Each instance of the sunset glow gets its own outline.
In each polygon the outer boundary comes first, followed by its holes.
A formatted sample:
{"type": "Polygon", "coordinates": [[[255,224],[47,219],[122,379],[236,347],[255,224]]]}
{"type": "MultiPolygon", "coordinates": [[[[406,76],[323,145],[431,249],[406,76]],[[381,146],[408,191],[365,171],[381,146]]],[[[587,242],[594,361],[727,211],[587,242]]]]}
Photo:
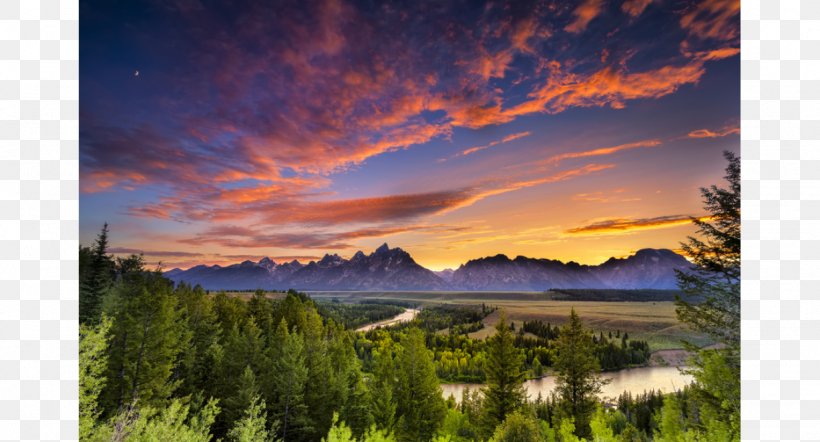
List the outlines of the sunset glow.
{"type": "Polygon", "coordinates": [[[408,251],[418,263],[432,270],[457,267],[469,259],[501,253],[595,264],[645,248],[677,248],[694,229],[689,217],[704,217],[699,188],[723,180],[723,150],[739,152],[739,0],[678,1],[624,0],[387,3],[326,0],[299,2],[229,2],[198,0],[101,2],[80,7],[83,20],[81,71],[81,243],[90,244],[104,222],[110,223],[112,253],[144,253],[150,263],[162,262],[166,269],[204,264],[226,264],[268,256],[277,262],[315,260],[330,252],[349,258],[359,249],[368,253],[385,242],[408,251]]]}

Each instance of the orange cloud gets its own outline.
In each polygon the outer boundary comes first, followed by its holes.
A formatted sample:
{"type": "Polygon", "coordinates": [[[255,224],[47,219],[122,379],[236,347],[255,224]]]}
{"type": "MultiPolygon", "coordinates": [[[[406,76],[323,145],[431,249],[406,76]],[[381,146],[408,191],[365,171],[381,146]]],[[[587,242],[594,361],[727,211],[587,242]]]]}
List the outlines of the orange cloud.
{"type": "MultiPolygon", "coordinates": [[[[588,225],[574,228],[565,231],[565,233],[575,235],[605,235],[629,233],[638,230],[647,230],[660,229],[687,225],[692,223],[692,217],[681,215],[672,215],[652,218],[635,219],[625,218],[618,218],[602,220],[588,225]]],[[[698,219],[704,221],[708,221],[711,217],[702,217],[698,219]]]]}
{"type": "Polygon", "coordinates": [[[726,47],[722,48],[712,50],[700,52],[694,55],[696,58],[709,61],[725,59],[736,55],[740,53],[740,48],[732,47],[726,47]]]}
{"type": "Polygon", "coordinates": [[[580,193],[573,196],[572,199],[578,201],[606,203],[615,202],[632,202],[642,200],[638,197],[627,197],[621,196],[625,191],[625,189],[617,189],[610,192],[603,192],[601,191],[585,193],[580,193]]]}
{"type": "Polygon", "coordinates": [[[135,172],[116,173],[112,171],[94,170],[83,174],[80,181],[80,188],[83,193],[95,193],[109,190],[118,185],[129,186],[133,186],[143,184],[147,182],[147,177],[141,173],[135,172]]]}
{"type": "Polygon", "coordinates": [[[713,39],[727,41],[735,40],[739,37],[738,15],[740,11],[740,0],[705,0],[698,3],[680,18],[680,26],[692,35],[702,39],[713,39]]]}
{"type": "Polygon", "coordinates": [[[566,26],[564,30],[571,33],[579,33],[585,30],[590,22],[602,12],[603,4],[603,0],[584,0],[573,12],[574,20],[566,26]]]}
{"type": "Polygon", "coordinates": [[[113,247],[108,249],[108,252],[117,255],[121,255],[142,254],[151,257],[165,257],[188,258],[192,258],[204,256],[202,253],[198,253],[175,251],[168,251],[146,250],[133,248],[119,247],[113,247]]]}
{"type": "Polygon", "coordinates": [[[736,126],[727,126],[725,127],[714,131],[707,129],[700,129],[689,132],[687,136],[690,138],[714,138],[727,136],[733,134],[740,134],[740,128],[736,126]]]}
{"type": "Polygon", "coordinates": [[[487,144],[479,146],[475,146],[464,150],[453,156],[456,157],[461,156],[465,156],[502,144],[510,142],[531,135],[532,132],[526,131],[508,135],[501,139],[493,141],[487,144]]]}
{"type": "Polygon", "coordinates": [[[613,108],[619,109],[625,107],[625,101],[638,99],[659,98],[677,91],[683,85],[697,83],[705,72],[702,60],[695,60],[682,66],[667,66],[644,72],[631,73],[624,70],[607,67],[588,75],[568,74],[555,70],[544,85],[529,95],[531,99],[507,110],[505,114],[512,117],[538,112],[559,113],[571,107],[602,107],[608,105],[613,108]]]}
{"type": "Polygon", "coordinates": [[[532,53],[533,51],[528,42],[532,38],[538,35],[538,24],[534,19],[528,18],[520,22],[515,26],[510,35],[510,39],[512,47],[523,52],[532,53]]]}
{"type": "Polygon", "coordinates": [[[625,0],[621,7],[622,11],[634,18],[639,16],[652,1],[653,0],[625,0]]]}
{"type": "Polygon", "coordinates": [[[642,148],[656,147],[662,144],[661,139],[652,139],[617,145],[615,146],[605,147],[579,152],[570,152],[559,154],[549,158],[542,162],[551,163],[561,161],[566,159],[581,158],[596,156],[610,155],[621,151],[642,148]]]}

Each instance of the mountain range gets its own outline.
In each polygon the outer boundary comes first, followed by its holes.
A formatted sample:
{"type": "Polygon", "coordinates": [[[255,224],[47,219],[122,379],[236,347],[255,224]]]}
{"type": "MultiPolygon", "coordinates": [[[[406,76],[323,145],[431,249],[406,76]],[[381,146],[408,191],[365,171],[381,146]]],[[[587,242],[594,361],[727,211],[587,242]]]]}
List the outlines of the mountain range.
{"type": "Polygon", "coordinates": [[[512,259],[503,254],[471,260],[454,270],[450,269],[434,272],[419,265],[406,251],[383,244],[368,256],[359,251],[347,260],[336,254],[327,254],[320,260],[303,264],[295,260],[278,264],[269,258],[264,258],[257,262],[248,261],[228,266],[212,266],[200,265],[184,270],[178,268],[165,272],[165,276],[174,281],[200,285],[209,290],[232,289],[240,290],[267,289],[383,291],[399,290],[436,291],[440,290],[493,291],[513,290],[540,291],[551,289],[678,289],[674,270],[686,270],[692,266],[684,257],[668,249],[642,249],[627,258],[611,258],[599,265],[583,265],[571,261],[566,263],[556,260],[530,258],[519,256],[512,259]]]}

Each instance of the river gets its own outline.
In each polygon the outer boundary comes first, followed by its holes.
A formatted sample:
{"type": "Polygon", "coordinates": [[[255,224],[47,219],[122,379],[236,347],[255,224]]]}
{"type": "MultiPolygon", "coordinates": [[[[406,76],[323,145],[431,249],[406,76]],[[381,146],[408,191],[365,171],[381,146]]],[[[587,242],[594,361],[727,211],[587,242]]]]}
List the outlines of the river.
{"type": "MultiPolygon", "coordinates": [[[[693,377],[679,373],[678,367],[639,367],[610,372],[602,373],[602,377],[613,380],[602,388],[601,398],[616,398],[625,391],[637,394],[653,389],[668,392],[681,389],[685,385],[691,383],[693,377]]],[[[555,376],[547,376],[542,378],[525,381],[524,385],[531,401],[536,399],[540,392],[543,398],[548,396],[555,386],[555,376]]],[[[465,388],[469,387],[472,392],[484,386],[482,384],[452,383],[448,384],[441,384],[443,395],[446,399],[451,393],[459,403],[465,388]]]]}
{"type": "Polygon", "coordinates": [[[374,323],[368,324],[357,329],[355,331],[365,332],[378,327],[382,327],[392,325],[399,323],[413,320],[420,311],[420,309],[412,309],[406,309],[400,314],[389,319],[374,323]]]}

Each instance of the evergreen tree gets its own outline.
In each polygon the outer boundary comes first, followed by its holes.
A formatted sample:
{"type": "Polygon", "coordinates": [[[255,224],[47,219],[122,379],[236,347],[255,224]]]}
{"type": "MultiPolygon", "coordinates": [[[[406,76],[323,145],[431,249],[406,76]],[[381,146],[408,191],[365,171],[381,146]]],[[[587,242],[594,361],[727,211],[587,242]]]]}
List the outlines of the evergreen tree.
{"type": "Polygon", "coordinates": [[[168,405],[158,411],[151,407],[146,407],[142,409],[130,408],[119,415],[113,421],[113,425],[99,428],[90,440],[103,441],[156,442],[160,441],[191,442],[207,442],[211,441],[210,427],[219,411],[215,400],[211,400],[197,413],[190,413],[190,405],[183,405],[182,401],[174,399],[168,405]]]}
{"type": "Polygon", "coordinates": [[[519,411],[508,415],[504,422],[498,426],[490,440],[492,442],[555,442],[555,434],[548,425],[540,423],[533,417],[526,415],[519,411]]]}
{"type": "Polygon", "coordinates": [[[673,395],[667,395],[664,399],[664,404],[658,418],[658,430],[655,439],[659,442],[669,441],[674,442],[682,439],[684,431],[683,425],[682,412],[677,398],[673,395]]]}
{"type": "Polygon", "coordinates": [[[402,341],[398,360],[397,411],[399,418],[396,427],[396,436],[399,441],[428,441],[432,439],[441,423],[446,412],[445,406],[432,358],[426,347],[423,332],[416,328],[411,328],[402,341]]]}
{"type": "Polygon", "coordinates": [[[106,374],[108,359],[108,334],[111,327],[111,320],[103,317],[101,323],[95,327],[86,324],[80,325],[79,360],[79,436],[82,441],[91,437],[97,424],[101,411],[98,405],[98,400],[106,381],[106,374]]]}
{"type": "Polygon", "coordinates": [[[466,415],[461,412],[457,409],[448,409],[438,435],[440,437],[446,437],[453,442],[466,442],[478,440],[477,430],[466,415]]]}
{"type": "Polygon", "coordinates": [[[242,419],[236,421],[236,422],[228,434],[228,439],[233,442],[267,442],[270,440],[266,425],[265,401],[260,399],[258,395],[252,397],[248,407],[245,411],[242,419]]]}
{"type": "Polygon", "coordinates": [[[393,394],[396,387],[396,369],[391,346],[392,342],[388,338],[386,341],[382,341],[378,349],[374,353],[374,361],[373,376],[371,382],[371,407],[375,423],[378,429],[382,429],[389,433],[391,432],[395,423],[396,415],[396,405],[393,394]]]}
{"type": "Polygon", "coordinates": [[[573,418],[565,418],[560,421],[560,424],[558,430],[558,439],[562,442],[584,442],[584,440],[576,436],[577,431],[572,419],[573,418]]]}
{"type": "Polygon", "coordinates": [[[197,286],[193,288],[181,282],[176,288],[175,293],[180,303],[182,319],[190,337],[190,345],[183,348],[180,357],[179,376],[182,382],[177,394],[182,396],[195,394],[204,390],[207,395],[216,397],[219,393],[217,377],[219,373],[215,368],[221,366],[224,350],[220,343],[221,332],[213,302],[201,287],[197,286]]]}
{"type": "Polygon", "coordinates": [[[332,423],[333,412],[341,411],[342,406],[347,402],[350,386],[357,374],[358,366],[353,365],[358,362],[349,341],[345,339],[344,333],[337,331],[329,340],[325,335],[325,328],[322,320],[312,302],[302,302],[298,296],[288,295],[294,307],[301,305],[300,309],[290,314],[301,324],[299,329],[304,337],[305,364],[308,372],[308,379],[324,379],[323,388],[307,388],[304,398],[312,428],[311,440],[316,440],[326,434],[332,423]]]}
{"type": "Polygon", "coordinates": [[[508,414],[513,412],[525,402],[526,396],[523,384],[525,373],[521,370],[524,360],[524,355],[515,347],[514,342],[515,337],[506,322],[506,318],[503,313],[496,327],[496,333],[487,340],[487,358],[485,366],[487,385],[484,390],[482,426],[485,434],[492,435],[497,426],[503,422],[508,414]]]}
{"type": "Polygon", "coordinates": [[[599,406],[592,417],[590,424],[591,430],[591,442],[619,442],[619,438],[616,437],[614,430],[610,425],[607,413],[603,408],[599,406]]]}
{"type": "Polygon", "coordinates": [[[556,379],[556,390],[560,399],[561,411],[565,417],[573,419],[576,436],[585,437],[589,436],[589,425],[590,417],[595,408],[597,399],[596,395],[601,392],[601,387],[607,383],[599,377],[599,362],[594,353],[594,347],[590,333],[584,327],[573,307],[571,311],[569,321],[561,330],[557,344],[558,355],[554,366],[557,374],[556,379]]]}
{"type": "Polygon", "coordinates": [[[535,377],[539,378],[543,376],[543,367],[540,361],[538,356],[533,357],[533,363],[532,365],[533,369],[533,373],[535,377]]]}
{"type": "Polygon", "coordinates": [[[159,271],[149,272],[143,269],[144,262],[140,256],[132,256],[119,262],[118,267],[121,279],[112,291],[111,298],[106,304],[109,315],[112,319],[108,382],[106,386],[108,411],[115,413],[134,406],[141,408],[145,406],[162,407],[181,382],[171,377],[179,352],[188,345],[187,335],[177,307],[177,299],[174,295],[171,282],[163,277],[159,271]]]}
{"type": "Polygon", "coordinates": [[[362,378],[361,372],[358,369],[351,372],[351,380],[350,393],[347,400],[342,409],[342,417],[350,426],[354,435],[357,439],[362,437],[365,433],[374,423],[374,419],[370,407],[370,394],[365,385],[362,378]]]}
{"type": "Polygon", "coordinates": [[[687,243],[682,244],[682,248],[694,263],[696,269],[689,271],[677,271],[678,284],[683,294],[700,299],[701,303],[692,303],[679,297],[676,310],[678,319],[696,331],[704,333],[723,346],[719,349],[699,349],[691,344],[686,346],[696,354],[691,362],[693,375],[704,407],[706,424],[711,416],[729,424],[730,439],[739,440],[740,422],[740,203],[740,159],[730,152],[724,152],[728,164],[725,177],[729,187],[721,188],[714,186],[701,189],[705,208],[709,213],[708,219],[693,219],[701,238],[689,237],[687,243]]]}
{"type": "Polygon", "coordinates": [[[282,320],[278,326],[275,340],[277,351],[272,362],[271,371],[276,400],[270,410],[274,417],[279,423],[279,434],[282,439],[287,441],[299,439],[312,430],[307,417],[307,409],[304,400],[308,371],[305,364],[304,343],[301,335],[296,332],[289,332],[286,320],[282,320]]]}
{"type": "MultiPolygon", "coordinates": [[[[259,406],[258,402],[264,402],[260,395],[260,391],[253,370],[247,365],[237,380],[233,385],[232,391],[226,396],[223,402],[222,412],[217,418],[217,423],[221,427],[217,427],[215,433],[217,436],[226,434],[224,428],[235,428],[236,422],[248,417],[247,413],[256,406],[259,406]]],[[[263,412],[265,407],[262,405],[263,412]]]]}
{"type": "Polygon", "coordinates": [[[94,323],[99,322],[103,298],[113,283],[114,260],[107,254],[108,244],[108,225],[106,222],[97,237],[93,248],[81,247],[80,252],[80,279],[79,316],[80,323],[94,323]]]}
{"type": "Polygon", "coordinates": [[[364,442],[396,442],[396,439],[384,431],[378,430],[374,427],[369,430],[365,435],[360,438],[355,438],[351,429],[343,422],[339,422],[338,415],[334,414],[332,417],[332,424],[328,432],[326,437],[322,438],[322,442],[353,442],[357,441],[364,442]]]}

